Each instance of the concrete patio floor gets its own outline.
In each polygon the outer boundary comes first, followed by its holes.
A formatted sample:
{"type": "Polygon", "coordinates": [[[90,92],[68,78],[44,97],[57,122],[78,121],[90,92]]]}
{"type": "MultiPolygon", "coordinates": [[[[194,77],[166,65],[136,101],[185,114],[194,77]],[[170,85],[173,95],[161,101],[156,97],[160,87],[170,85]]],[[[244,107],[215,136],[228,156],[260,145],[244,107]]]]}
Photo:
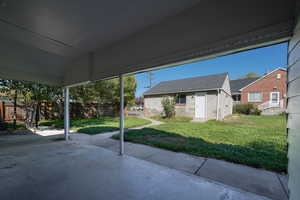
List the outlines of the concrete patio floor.
{"type": "MultiPolygon", "coordinates": [[[[251,193],[247,192],[219,183],[184,172],[130,156],[120,156],[115,152],[100,147],[74,142],[55,141],[44,137],[36,136],[42,138],[39,144],[35,138],[32,144],[29,143],[29,137],[24,145],[19,141],[17,145],[13,145],[11,140],[9,146],[2,147],[0,143],[0,199],[11,200],[31,200],[74,199],[72,200],[83,199],[95,200],[103,199],[124,200],[128,199],[133,200],[141,199],[145,200],[152,199],[167,199],[212,200],[262,200],[267,198],[251,193]]],[[[4,143],[5,139],[1,138],[0,142],[4,143]]]]}
{"type": "MultiPolygon", "coordinates": [[[[277,200],[288,200],[287,183],[287,176],[269,171],[263,170],[219,160],[193,156],[182,153],[178,153],[157,148],[145,145],[126,142],[125,145],[125,153],[131,156],[175,169],[179,170],[198,176],[206,178],[250,192],[277,200]]],[[[94,145],[106,148],[117,153],[119,150],[119,141],[110,138],[100,139],[96,138],[90,141],[94,145]]],[[[78,135],[73,138],[77,140],[78,135]]],[[[80,140],[85,141],[82,137],[80,140]]],[[[105,137],[104,135],[98,137],[105,137]]]]}

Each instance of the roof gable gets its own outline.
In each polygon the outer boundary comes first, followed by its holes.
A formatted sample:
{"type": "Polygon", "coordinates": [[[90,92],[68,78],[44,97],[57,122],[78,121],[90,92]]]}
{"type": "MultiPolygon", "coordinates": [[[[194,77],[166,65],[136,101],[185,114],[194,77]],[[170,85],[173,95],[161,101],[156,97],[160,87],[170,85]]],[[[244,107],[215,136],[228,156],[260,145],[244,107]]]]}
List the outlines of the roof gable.
{"type": "Polygon", "coordinates": [[[259,78],[253,82],[240,89],[240,91],[241,91],[246,88],[250,86],[263,79],[276,72],[277,71],[281,70],[282,71],[286,71],[286,69],[282,68],[278,68],[270,72],[259,78]]]}
{"type": "Polygon", "coordinates": [[[181,92],[198,91],[211,90],[215,90],[221,88],[222,88],[223,85],[225,80],[228,75],[227,73],[224,73],[220,74],[216,74],[212,75],[195,77],[191,78],[175,80],[169,81],[161,82],[150,89],[143,94],[145,95],[164,94],[181,92]]]}
{"type": "Polygon", "coordinates": [[[260,78],[258,77],[256,78],[247,78],[232,80],[230,82],[231,92],[234,93],[240,93],[240,89],[245,87],[258,79],[260,78]]]}

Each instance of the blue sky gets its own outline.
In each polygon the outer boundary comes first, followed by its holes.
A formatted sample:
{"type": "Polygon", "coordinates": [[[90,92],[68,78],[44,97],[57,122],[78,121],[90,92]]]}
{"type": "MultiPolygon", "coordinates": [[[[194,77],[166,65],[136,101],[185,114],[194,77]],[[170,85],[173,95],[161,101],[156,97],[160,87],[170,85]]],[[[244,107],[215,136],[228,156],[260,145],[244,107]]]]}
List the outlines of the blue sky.
{"type": "MultiPolygon", "coordinates": [[[[219,73],[228,72],[231,79],[235,79],[248,73],[249,72],[254,72],[261,75],[265,73],[265,72],[269,72],[279,67],[286,67],[287,63],[287,43],[282,43],[275,45],[256,49],[234,54],[211,59],[177,66],[153,71],[154,81],[154,85],[162,81],[174,80],[179,79],[200,76],[219,73]]],[[[141,96],[143,92],[144,92],[148,89],[144,87],[149,86],[149,82],[147,78],[147,73],[140,73],[136,75],[137,87],[136,96],[141,96]]]]}

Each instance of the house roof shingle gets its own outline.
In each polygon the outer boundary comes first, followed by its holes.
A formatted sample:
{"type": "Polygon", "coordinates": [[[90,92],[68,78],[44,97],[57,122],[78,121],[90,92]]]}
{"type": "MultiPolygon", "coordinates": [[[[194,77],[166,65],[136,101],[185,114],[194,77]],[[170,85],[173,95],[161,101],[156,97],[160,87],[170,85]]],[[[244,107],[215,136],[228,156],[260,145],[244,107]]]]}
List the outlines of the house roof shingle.
{"type": "Polygon", "coordinates": [[[212,75],[195,77],[191,78],[181,79],[169,81],[161,82],[150,89],[144,93],[144,95],[163,94],[182,92],[191,91],[199,91],[217,89],[222,88],[224,82],[228,74],[229,73],[224,73],[220,74],[216,74],[212,75]]]}
{"type": "Polygon", "coordinates": [[[241,79],[231,80],[230,82],[231,92],[232,94],[236,93],[240,93],[240,91],[239,90],[244,87],[257,80],[258,79],[260,78],[258,77],[256,78],[247,78],[241,79]]]}

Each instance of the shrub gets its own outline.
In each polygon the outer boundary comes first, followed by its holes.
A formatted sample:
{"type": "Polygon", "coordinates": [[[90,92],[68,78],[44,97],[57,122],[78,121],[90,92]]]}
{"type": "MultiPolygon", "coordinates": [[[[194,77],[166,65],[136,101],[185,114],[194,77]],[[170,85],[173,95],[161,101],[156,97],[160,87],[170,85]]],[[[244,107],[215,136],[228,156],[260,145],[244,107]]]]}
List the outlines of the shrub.
{"type": "Polygon", "coordinates": [[[234,114],[235,113],[250,115],[259,115],[261,114],[261,110],[258,109],[253,106],[253,104],[237,104],[239,105],[234,105],[233,110],[234,114]]]}
{"type": "Polygon", "coordinates": [[[250,111],[251,116],[252,115],[260,115],[262,111],[256,108],[252,109],[250,111]]]}
{"type": "Polygon", "coordinates": [[[233,108],[233,113],[236,113],[250,115],[259,115],[261,114],[261,110],[258,110],[260,109],[254,107],[253,104],[237,104],[239,105],[234,105],[233,108]]]}
{"type": "Polygon", "coordinates": [[[254,108],[253,104],[238,104],[234,106],[233,109],[234,113],[244,114],[249,115],[254,108]]]}
{"type": "Polygon", "coordinates": [[[163,105],[163,110],[164,110],[162,114],[163,114],[163,116],[167,118],[171,118],[175,116],[175,102],[174,98],[170,97],[163,97],[162,102],[161,100],[162,107],[163,105]]]}

